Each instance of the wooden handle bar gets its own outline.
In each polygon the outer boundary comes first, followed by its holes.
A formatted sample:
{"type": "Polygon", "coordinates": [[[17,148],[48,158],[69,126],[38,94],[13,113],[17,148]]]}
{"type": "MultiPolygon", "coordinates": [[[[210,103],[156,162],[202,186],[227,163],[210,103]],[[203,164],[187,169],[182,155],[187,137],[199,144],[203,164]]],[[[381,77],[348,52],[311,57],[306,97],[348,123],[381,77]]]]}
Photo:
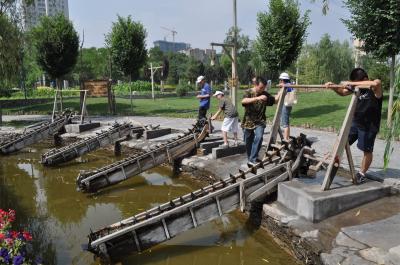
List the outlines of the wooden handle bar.
{"type": "MultiPolygon", "coordinates": [[[[285,87],[296,88],[315,89],[324,89],[337,88],[341,88],[344,86],[340,85],[331,85],[328,87],[327,87],[324,85],[298,85],[286,84],[284,85],[285,87]]],[[[370,88],[370,86],[365,86],[363,86],[360,85],[355,87],[359,88],[370,88]]],[[[277,87],[280,87],[280,85],[277,85],[277,87]]]]}

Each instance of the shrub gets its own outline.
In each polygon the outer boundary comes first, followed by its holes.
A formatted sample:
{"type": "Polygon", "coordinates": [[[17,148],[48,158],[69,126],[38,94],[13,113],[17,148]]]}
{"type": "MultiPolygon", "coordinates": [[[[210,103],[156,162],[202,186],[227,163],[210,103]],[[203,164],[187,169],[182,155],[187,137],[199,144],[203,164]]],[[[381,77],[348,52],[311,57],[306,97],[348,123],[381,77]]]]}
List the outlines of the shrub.
{"type": "MultiPolygon", "coordinates": [[[[151,82],[138,80],[131,83],[124,83],[117,85],[113,86],[113,88],[117,95],[118,94],[129,94],[132,89],[132,91],[143,92],[151,92],[152,88],[151,82]]],[[[159,91],[159,88],[156,84],[155,87],[155,91],[159,91]]]]}
{"type": "Polygon", "coordinates": [[[179,84],[176,89],[177,96],[181,97],[186,96],[189,91],[194,91],[194,87],[190,85],[186,84],[179,84]]]}

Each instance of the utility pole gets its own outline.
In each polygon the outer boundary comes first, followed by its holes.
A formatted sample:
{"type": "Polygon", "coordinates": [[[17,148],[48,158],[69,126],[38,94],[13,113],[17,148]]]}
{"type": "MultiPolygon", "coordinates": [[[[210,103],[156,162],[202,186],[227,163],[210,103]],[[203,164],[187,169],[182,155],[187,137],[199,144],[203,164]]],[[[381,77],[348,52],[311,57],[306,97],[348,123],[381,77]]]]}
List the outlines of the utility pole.
{"type": "Polygon", "coordinates": [[[152,90],[152,99],[155,100],[154,84],[154,75],[158,69],[164,68],[162,66],[154,67],[153,66],[151,62],[150,64],[150,68],[149,68],[151,72],[151,76],[152,90]]]}
{"type": "Polygon", "coordinates": [[[237,66],[237,35],[238,31],[237,24],[237,1],[233,0],[233,14],[234,34],[233,38],[232,59],[232,88],[231,99],[234,106],[237,106],[237,92],[239,88],[239,84],[237,66]]]}
{"type": "MultiPolygon", "coordinates": [[[[221,44],[222,43],[211,43],[212,49],[213,50],[214,50],[214,46],[218,46],[222,47],[226,54],[228,56],[232,63],[232,85],[230,93],[231,97],[232,104],[237,107],[237,92],[239,88],[238,72],[237,67],[237,32],[238,34],[237,25],[237,15],[236,0],[233,0],[233,25],[234,23],[233,29],[234,33],[233,34],[233,43],[228,43],[230,44],[225,43],[221,44]],[[229,52],[228,48],[231,48],[231,51],[229,52]]],[[[211,64],[213,64],[213,60],[212,59],[211,64]]]]}
{"type": "Polygon", "coordinates": [[[46,16],[50,15],[49,14],[49,5],[48,0],[45,0],[45,8],[46,16]]]}

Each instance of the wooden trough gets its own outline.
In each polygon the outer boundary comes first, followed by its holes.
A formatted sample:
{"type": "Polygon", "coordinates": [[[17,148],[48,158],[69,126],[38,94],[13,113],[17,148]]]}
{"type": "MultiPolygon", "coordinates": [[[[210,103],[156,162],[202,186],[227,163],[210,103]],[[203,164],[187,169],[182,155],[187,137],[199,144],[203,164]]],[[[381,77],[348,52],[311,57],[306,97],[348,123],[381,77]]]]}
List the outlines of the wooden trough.
{"type": "Polygon", "coordinates": [[[105,146],[114,144],[119,141],[123,138],[127,138],[132,134],[142,134],[145,128],[141,127],[134,127],[129,123],[123,123],[121,124],[115,123],[112,127],[107,130],[103,131],[95,136],[87,138],[58,149],[53,149],[42,155],[41,163],[47,166],[54,165],[70,161],[85,154],[96,150],[105,146]]]}
{"type": "Polygon", "coordinates": [[[208,124],[206,123],[202,126],[198,124],[196,125],[186,133],[163,144],[161,144],[147,152],[141,152],[132,156],[99,169],[87,172],[83,171],[80,173],[77,179],[77,185],[79,190],[86,192],[94,192],[107,187],[114,185],[127,179],[166,162],[172,163],[174,159],[178,158],[192,151],[208,134],[208,124]]]}
{"type": "Polygon", "coordinates": [[[263,198],[272,192],[276,191],[278,183],[291,178],[296,175],[305,162],[303,153],[313,153],[311,148],[303,145],[299,146],[295,140],[292,144],[282,146],[281,151],[286,148],[285,152],[276,151],[262,161],[245,171],[241,170],[236,174],[210,185],[180,197],[94,232],[89,235],[88,250],[103,258],[109,258],[127,252],[139,252],[172,238],[179,234],[240,208],[243,212],[248,203],[263,198]]]}
{"type": "Polygon", "coordinates": [[[71,118],[70,113],[54,118],[53,122],[44,122],[35,127],[31,129],[27,128],[23,134],[17,135],[2,142],[0,142],[0,152],[3,154],[9,154],[20,150],[26,147],[41,141],[47,138],[58,134],[63,127],[70,122],[71,118]]]}

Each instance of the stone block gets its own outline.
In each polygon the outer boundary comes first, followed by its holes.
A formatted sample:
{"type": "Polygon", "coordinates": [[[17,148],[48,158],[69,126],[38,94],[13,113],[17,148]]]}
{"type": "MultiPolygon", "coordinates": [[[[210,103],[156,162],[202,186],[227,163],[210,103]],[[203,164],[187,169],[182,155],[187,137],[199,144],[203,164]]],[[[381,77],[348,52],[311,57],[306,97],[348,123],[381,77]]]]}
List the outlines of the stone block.
{"type": "Polygon", "coordinates": [[[336,245],[343,246],[353,249],[363,249],[367,248],[367,246],[351,238],[342,232],[339,232],[339,233],[336,238],[335,243],[336,245]]]}
{"type": "Polygon", "coordinates": [[[400,264],[400,245],[395,247],[394,247],[390,249],[389,248],[389,252],[385,258],[385,264],[392,265],[396,265],[400,264]]]}
{"type": "Polygon", "coordinates": [[[387,253],[387,252],[379,248],[373,247],[371,248],[369,248],[362,250],[359,252],[361,257],[369,261],[374,262],[378,264],[385,264],[385,257],[387,253]]]}
{"type": "Polygon", "coordinates": [[[171,133],[171,128],[161,128],[163,129],[148,130],[144,132],[144,138],[147,140],[157,138],[171,133]]]}
{"type": "MultiPolygon", "coordinates": [[[[341,185],[326,191],[321,191],[321,185],[318,183],[307,183],[301,180],[295,179],[296,180],[279,183],[278,188],[278,202],[284,206],[294,211],[299,215],[313,222],[318,222],[335,215],[358,206],[378,199],[390,195],[390,187],[389,187],[377,182],[368,182],[361,185],[352,185],[350,181],[348,185],[341,185]]],[[[339,180],[338,175],[335,179],[339,180]]]]}
{"type": "Polygon", "coordinates": [[[239,154],[245,153],[246,151],[246,146],[243,144],[239,144],[239,145],[226,148],[213,148],[212,151],[212,155],[213,159],[216,159],[234,155],[239,154]]]}
{"type": "Polygon", "coordinates": [[[217,147],[223,144],[224,143],[223,140],[219,140],[219,141],[210,142],[206,142],[200,143],[200,149],[203,149],[202,153],[203,155],[207,155],[212,152],[212,149],[217,147]]]}
{"type": "Polygon", "coordinates": [[[344,257],[336,254],[332,254],[322,253],[321,256],[321,260],[323,265],[336,265],[341,264],[342,260],[343,262],[344,257]]]}
{"type": "Polygon", "coordinates": [[[98,122],[93,122],[93,123],[75,124],[71,124],[65,125],[66,132],[69,133],[79,133],[90,130],[96,128],[100,127],[100,123],[98,122]]]}
{"type": "Polygon", "coordinates": [[[400,179],[390,178],[386,178],[388,179],[385,179],[383,183],[388,186],[391,187],[392,191],[392,194],[400,194],[400,179]]]}

